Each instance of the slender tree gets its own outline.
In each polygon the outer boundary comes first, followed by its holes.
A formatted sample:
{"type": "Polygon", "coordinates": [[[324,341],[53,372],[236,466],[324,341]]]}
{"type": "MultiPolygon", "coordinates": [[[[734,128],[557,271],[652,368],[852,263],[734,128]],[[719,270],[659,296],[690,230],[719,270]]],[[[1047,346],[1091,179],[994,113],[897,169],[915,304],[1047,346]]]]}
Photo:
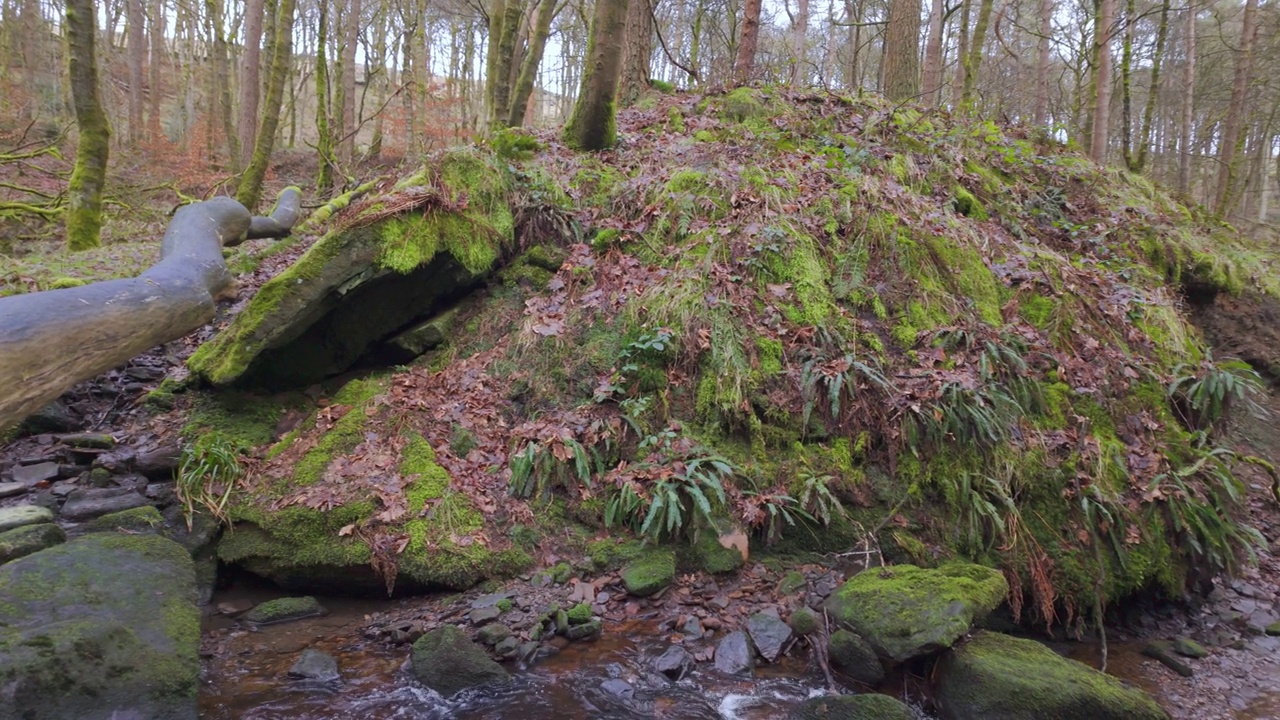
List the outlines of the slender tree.
{"type": "Polygon", "coordinates": [[[143,128],[143,69],[146,52],[144,20],[145,16],[143,11],[142,0],[127,0],[126,5],[127,31],[127,50],[129,85],[128,108],[128,136],[130,145],[135,147],[140,140],[143,128]]]}
{"type": "Polygon", "coordinates": [[[762,0],[746,0],[743,12],[743,20],[737,49],[733,75],[735,83],[740,85],[748,83],[754,74],[755,57],[757,52],[762,6],[762,0]]]}
{"type": "Polygon", "coordinates": [[[1248,111],[1248,91],[1252,73],[1254,37],[1256,28],[1258,0],[1246,0],[1243,17],[1239,48],[1237,52],[1230,102],[1225,120],[1219,155],[1219,172],[1214,207],[1215,214],[1224,216],[1232,212],[1239,199],[1239,158],[1242,154],[1244,138],[1243,128],[1248,111]]]}
{"type": "Polygon", "coordinates": [[[884,53],[882,90],[891,101],[909,101],[917,98],[920,94],[919,49],[920,23],[920,0],[891,0],[889,10],[884,53]]]}
{"type": "MultiPolygon", "coordinates": [[[[529,48],[521,67],[510,109],[508,124],[513,127],[519,127],[523,125],[528,104],[533,91],[538,72],[550,33],[552,23],[559,9],[556,0],[540,0],[534,29],[529,48]]],[[[633,4],[643,4],[647,0],[633,0],[633,4]]]]}
{"type": "Polygon", "coordinates": [[[489,120],[491,127],[498,128],[506,125],[511,114],[512,78],[512,70],[516,63],[517,41],[524,9],[524,0],[505,0],[500,26],[500,34],[496,50],[497,56],[491,67],[492,75],[487,78],[492,99],[492,112],[489,120]]]}
{"type": "Polygon", "coordinates": [[[1145,168],[1149,152],[1153,122],[1158,101],[1160,77],[1168,33],[1168,19],[1171,8],[1171,0],[1163,0],[1154,50],[1147,96],[1140,125],[1136,155],[1128,165],[1132,172],[1142,172],[1145,168]]]}
{"type": "Polygon", "coordinates": [[[246,0],[244,22],[244,46],[241,58],[241,68],[239,94],[239,146],[241,150],[241,163],[246,165],[250,162],[257,130],[260,90],[261,46],[263,35],[264,0],[246,0]]]}
{"type": "Polygon", "coordinates": [[[1052,19],[1055,5],[1054,0],[1041,0],[1037,38],[1036,93],[1033,115],[1035,125],[1044,126],[1048,121],[1050,57],[1050,44],[1052,28],[1052,19]]]}
{"type": "Polygon", "coordinates": [[[1107,147],[1110,115],[1112,76],[1111,39],[1115,21],[1115,0],[1100,0],[1094,30],[1093,52],[1095,60],[1089,152],[1090,157],[1101,164],[1105,159],[1107,147]]]}
{"type": "Polygon", "coordinates": [[[253,155],[250,164],[243,175],[237,193],[237,199],[247,208],[253,209],[257,205],[261,195],[262,185],[272,153],[283,100],[284,86],[288,80],[289,70],[292,60],[292,35],[296,0],[280,0],[277,12],[276,31],[273,55],[266,96],[262,108],[262,115],[253,155]]]}
{"type": "Polygon", "coordinates": [[[1190,168],[1192,136],[1192,127],[1194,119],[1194,91],[1196,75],[1196,22],[1198,9],[1193,1],[1185,10],[1185,18],[1183,50],[1184,58],[1183,86],[1181,96],[1181,121],[1179,125],[1179,159],[1177,179],[1177,190],[1184,199],[1189,198],[1191,189],[1191,177],[1190,168]]]}
{"type": "Polygon", "coordinates": [[[333,139],[330,128],[330,121],[328,64],[326,56],[326,46],[328,42],[328,0],[320,0],[318,25],[317,46],[314,74],[315,78],[317,141],[316,146],[319,163],[316,185],[318,194],[326,196],[333,190],[333,139]]]}
{"type": "Polygon", "coordinates": [[[932,0],[929,18],[929,25],[923,73],[924,101],[927,106],[936,107],[939,103],[942,84],[942,70],[943,40],[942,36],[944,5],[943,0],[932,0]]]}
{"type": "Polygon", "coordinates": [[[109,153],[110,128],[99,94],[95,38],[97,30],[95,8],[92,0],[66,0],[65,13],[69,83],[79,137],[73,171],[69,183],[65,227],[67,247],[74,252],[100,246],[102,199],[109,153]]]}
{"type": "Polygon", "coordinates": [[[797,10],[793,18],[791,45],[793,60],[790,82],[794,87],[802,84],[805,76],[805,61],[810,9],[810,0],[797,0],[797,10]]]}
{"type": "Polygon", "coordinates": [[[650,65],[654,27],[651,0],[630,0],[626,23],[623,65],[619,93],[619,103],[623,106],[628,106],[636,102],[647,87],[650,79],[650,65]]]}
{"type": "Polygon", "coordinates": [[[590,30],[585,64],[578,98],[564,132],[567,144],[578,150],[596,151],[610,148],[616,143],[616,93],[621,69],[628,0],[606,0],[596,3],[590,30]]]}
{"type": "Polygon", "coordinates": [[[981,0],[976,22],[967,52],[962,55],[963,82],[959,104],[962,110],[971,113],[976,109],[976,87],[983,56],[986,35],[994,5],[993,0],[981,0]]]}

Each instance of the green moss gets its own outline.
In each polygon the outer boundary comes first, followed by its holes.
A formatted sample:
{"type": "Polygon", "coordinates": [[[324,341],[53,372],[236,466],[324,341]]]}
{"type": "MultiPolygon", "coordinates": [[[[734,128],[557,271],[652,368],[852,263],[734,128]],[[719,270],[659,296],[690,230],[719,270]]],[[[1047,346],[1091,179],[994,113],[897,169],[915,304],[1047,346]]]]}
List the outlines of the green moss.
{"type": "Polygon", "coordinates": [[[1019,313],[1022,318],[1032,325],[1043,330],[1049,326],[1057,303],[1050,298],[1038,294],[1020,295],[1019,313]]]}
{"type": "Polygon", "coordinates": [[[590,604],[586,603],[579,603],[566,612],[568,621],[571,625],[579,625],[584,624],[590,621],[592,617],[592,609],[590,604]]]}
{"type": "Polygon", "coordinates": [[[734,548],[727,548],[721,545],[714,532],[702,532],[691,548],[694,559],[699,569],[712,574],[722,574],[736,571],[742,567],[745,561],[740,551],[734,548]]]}
{"type": "Polygon", "coordinates": [[[448,488],[451,479],[447,471],[436,462],[436,456],[430,444],[419,435],[415,434],[404,449],[399,469],[402,476],[415,478],[405,491],[410,515],[416,515],[421,512],[429,500],[440,498],[448,488]]]}
{"type": "Polygon", "coordinates": [[[244,452],[269,443],[274,439],[275,429],[283,412],[282,404],[277,400],[264,399],[245,394],[228,392],[199,395],[194,403],[187,422],[182,431],[183,436],[190,440],[214,436],[244,452]]]}
{"type": "Polygon", "coordinates": [[[673,106],[668,109],[668,115],[667,128],[669,132],[682,135],[686,132],[686,126],[683,114],[678,107],[673,106]]]}
{"type": "Polygon", "coordinates": [[[640,541],[621,538],[605,538],[588,543],[587,553],[593,564],[599,570],[613,569],[621,564],[637,558],[642,554],[644,547],[640,541]]]}
{"type": "Polygon", "coordinates": [[[514,602],[508,598],[502,598],[497,601],[496,606],[500,612],[507,612],[514,608],[514,602]]]}
{"type": "Polygon", "coordinates": [[[722,109],[721,114],[725,120],[733,122],[744,122],[748,120],[761,118],[765,113],[765,106],[761,101],[758,91],[751,88],[743,87],[734,90],[725,95],[721,102],[722,109]]]}
{"type": "Polygon", "coordinates": [[[386,389],[386,379],[372,377],[350,381],[332,398],[335,404],[349,407],[348,411],[334,423],[332,427],[321,436],[316,446],[307,452],[295,467],[292,482],[295,487],[313,484],[321,479],[325,470],[335,458],[355,448],[364,438],[364,428],[367,418],[363,410],[364,405],[386,389]]]}
{"type": "Polygon", "coordinates": [[[255,607],[244,616],[245,620],[258,624],[270,624],[319,615],[325,611],[313,597],[287,597],[267,601],[255,607]]]}
{"type": "Polygon", "coordinates": [[[666,548],[649,548],[635,559],[627,563],[621,572],[623,582],[629,594],[641,597],[652,595],[664,589],[674,580],[676,564],[674,551],[666,548]]]}
{"type": "Polygon", "coordinates": [[[715,134],[708,130],[703,129],[695,132],[694,137],[695,141],[702,143],[708,143],[715,142],[717,139],[715,134]]]}
{"type": "Polygon", "coordinates": [[[153,532],[164,526],[164,520],[159,510],[150,505],[108,514],[85,523],[80,530],[84,532],[102,532],[119,531],[135,533],[144,532],[153,532]]]}
{"type": "Polygon", "coordinates": [[[975,221],[984,221],[989,219],[989,215],[979,200],[970,192],[961,186],[957,186],[954,191],[952,205],[956,212],[975,221]]]}

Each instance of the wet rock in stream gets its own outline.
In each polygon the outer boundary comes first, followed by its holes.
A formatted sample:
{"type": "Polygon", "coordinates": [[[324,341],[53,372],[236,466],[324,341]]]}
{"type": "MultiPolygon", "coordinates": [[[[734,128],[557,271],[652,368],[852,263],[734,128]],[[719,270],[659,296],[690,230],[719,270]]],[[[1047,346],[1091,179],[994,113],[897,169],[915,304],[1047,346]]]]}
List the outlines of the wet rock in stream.
{"type": "Polygon", "coordinates": [[[916,715],[911,708],[897,699],[884,695],[872,693],[854,695],[824,696],[808,699],[796,707],[790,715],[790,720],[915,720],[916,715]]]}
{"type": "Polygon", "coordinates": [[[322,615],[325,611],[323,607],[314,597],[309,597],[284,598],[268,601],[257,606],[244,615],[244,619],[252,624],[266,625],[322,615]]]}
{"type": "Polygon", "coordinates": [[[754,654],[747,633],[743,631],[735,631],[725,636],[716,647],[714,663],[716,670],[729,675],[751,675],[754,665],[754,654]]]}
{"type": "Polygon", "coordinates": [[[413,643],[411,665],[415,677],[425,685],[447,698],[467,688],[494,682],[506,682],[509,678],[507,671],[500,665],[491,659],[485,650],[470,640],[462,629],[452,625],[446,625],[429,632],[413,643]]]}
{"type": "Polygon", "coordinates": [[[776,661],[792,638],[792,631],[790,627],[775,615],[764,612],[759,612],[749,617],[747,621],[747,629],[756,648],[764,659],[771,663],[776,661]]]}
{"type": "Polygon", "coordinates": [[[329,683],[341,680],[336,659],[325,653],[313,649],[309,649],[304,651],[297,661],[291,666],[288,672],[288,677],[322,683],[329,683]]]}
{"type": "Polygon", "coordinates": [[[694,668],[694,659],[685,649],[679,646],[671,646],[664,653],[654,660],[653,665],[654,671],[666,676],[669,680],[678,681],[694,668]]]}

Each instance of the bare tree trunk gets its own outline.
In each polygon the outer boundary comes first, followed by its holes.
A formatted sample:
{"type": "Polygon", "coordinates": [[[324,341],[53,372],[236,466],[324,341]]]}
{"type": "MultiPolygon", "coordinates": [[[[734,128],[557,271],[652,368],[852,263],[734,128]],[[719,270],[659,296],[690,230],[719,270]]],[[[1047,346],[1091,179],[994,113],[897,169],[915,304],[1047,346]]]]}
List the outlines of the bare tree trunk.
{"type": "Polygon", "coordinates": [[[150,26],[150,39],[149,78],[148,82],[150,106],[148,116],[148,129],[153,142],[159,140],[161,133],[162,82],[161,70],[165,54],[164,41],[165,23],[163,8],[163,0],[155,0],[151,6],[149,22],[150,26]]]}
{"type": "Polygon", "coordinates": [[[943,0],[932,0],[929,21],[928,38],[926,48],[923,76],[924,103],[930,107],[937,107],[941,100],[942,74],[942,38],[944,5],[943,0]]]}
{"type": "Polygon", "coordinates": [[[628,0],[611,0],[596,3],[588,44],[580,91],[571,117],[565,128],[566,143],[574,149],[592,151],[611,148],[616,142],[615,110],[617,88],[621,69],[628,0]]]}
{"type": "Polygon", "coordinates": [[[1094,52],[1096,59],[1089,155],[1096,162],[1101,163],[1105,161],[1108,141],[1112,77],[1111,40],[1112,30],[1115,24],[1115,0],[1100,0],[1099,8],[1094,30],[1094,52]]]}
{"type": "Polygon", "coordinates": [[[74,252],[100,246],[102,199],[109,153],[110,127],[100,99],[95,48],[96,14],[92,0],[67,0],[65,14],[70,89],[79,135],[74,166],[69,183],[65,227],[67,247],[74,252]]]}
{"type": "Polygon", "coordinates": [[[207,24],[209,35],[213,44],[213,55],[211,59],[213,85],[212,96],[209,100],[221,124],[227,147],[227,156],[233,174],[238,174],[242,166],[238,143],[239,139],[232,122],[232,118],[229,60],[225,35],[224,16],[222,0],[206,0],[207,24]]]}
{"type": "MultiPolygon", "coordinates": [[[[542,0],[539,6],[533,35],[528,52],[523,62],[510,109],[508,124],[513,127],[520,127],[524,124],[527,107],[530,101],[541,62],[550,33],[550,28],[556,13],[556,0],[542,0]]],[[[647,6],[648,0],[633,0],[633,5],[647,6]]]]}
{"type": "Polygon", "coordinates": [[[1035,125],[1044,126],[1048,121],[1050,57],[1052,24],[1052,18],[1055,5],[1054,0],[1041,0],[1037,44],[1037,68],[1035,105],[1033,113],[1035,125]]]}
{"type": "Polygon", "coordinates": [[[144,27],[145,19],[141,0],[126,0],[127,26],[127,49],[129,84],[128,109],[128,136],[130,146],[136,147],[141,139],[143,124],[143,68],[146,51],[144,27]]]}
{"type": "Polygon", "coordinates": [[[98,282],[79,287],[0,298],[0,427],[8,427],[50,402],[78,382],[100,374],[159,344],[179,338],[214,318],[215,299],[233,283],[222,254],[222,247],[234,245],[246,237],[278,237],[287,234],[299,215],[300,197],[296,190],[285,190],[270,218],[253,218],[241,204],[224,197],[179,208],[162,241],[161,261],[136,278],[98,282]]]}
{"type": "Polygon", "coordinates": [[[798,86],[804,82],[806,73],[805,68],[807,38],[810,12],[810,0],[797,0],[797,11],[794,17],[791,42],[794,61],[790,81],[791,85],[798,86]]]}
{"type": "Polygon", "coordinates": [[[1214,211],[1218,216],[1225,216],[1231,213],[1238,201],[1239,158],[1243,143],[1243,128],[1248,112],[1248,91],[1252,73],[1253,45],[1256,26],[1257,0],[1246,0],[1242,25],[1240,45],[1237,54],[1230,104],[1226,116],[1219,158],[1219,170],[1214,211]]]}
{"type": "Polygon", "coordinates": [[[288,80],[289,70],[292,60],[292,34],[296,0],[280,0],[276,23],[276,36],[267,92],[255,147],[251,163],[244,173],[237,191],[237,200],[248,208],[255,207],[261,195],[263,181],[271,158],[283,100],[284,85],[288,80]]]}
{"type": "Polygon", "coordinates": [[[1121,58],[1121,89],[1122,93],[1121,104],[1122,113],[1121,130],[1121,142],[1122,156],[1126,166],[1132,170],[1135,159],[1133,154],[1132,111],[1132,66],[1133,42],[1135,27],[1135,0],[1127,0],[1124,21],[1124,31],[1121,58]]]}
{"type": "Polygon", "coordinates": [[[492,74],[487,80],[490,86],[493,106],[489,120],[491,129],[505,126],[511,111],[512,69],[516,62],[516,47],[523,11],[523,0],[505,0],[501,23],[501,32],[496,50],[497,55],[492,64],[492,74]]]}
{"type": "Polygon", "coordinates": [[[338,155],[344,163],[350,164],[354,157],[356,120],[355,115],[355,59],[359,25],[361,20],[361,0],[348,0],[343,30],[341,59],[342,73],[341,83],[342,99],[340,106],[340,129],[338,135],[338,155]]]}
{"type": "Polygon", "coordinates": [[[735,84],[740,85],[748,83],[754,74],[755,55],[757,51],[762,5],[762,0],[746,0],[744,8],[741,33],[735,59],[733,77],[735,84]]]}
{"type": "Polygon", "coordinates": [[[628,9],[623,64],[619,93],[619,104],[624,107],[634,104],[648,86],[650,75],[650,65],[654,27],[650,0],[631,0],[628,9]]]}
{"type": "Polygon", "coordinates": [[[250,162],[257,131],[259,98],[261,89],[260,68],[264,9],[264,0],[246,0],[244,26],[245,44],[241,61],[241,70],[239,94],[239,145],[241,149],[241,163],[246,165],[250,162]]]}
{"type": "Polygon", "coordinates": [[[958,56],[960,62],[957,63],[952,86],[952,103],[955,108],[960,109],[966,81],[966,59],[969,53],[971,4],[970,0],[960,0],[960,16],[957,36],[958,56]]]}
{"type": "Polygon", "coordinates": [[[1198,9],[1193,2],[1186,9],[1184,36],[1184,66],[1181,113],[1181,121],[1179,129],[1179,158],[1177,182],[1177,190],[1184,199],[1190,199],[1191,183],[1190,165],[1192,149],[1192,127],[1194,119],[1194,100],[1196,45],[1196,21],[1198,9]]]}
{"type": "Polygon", "coordinates": [[[1159,95],[1160,76],[1168,33],[1168,18],[1171,7],[1171,0],[1163,0],[1151,70],[1148,95],[1144,109],[1139,134],[1137,156],[1130,169],[1135,172],[1142,172],[1145,167],[1151,143],[1151,133],[1155,111],[1159,95]]]}

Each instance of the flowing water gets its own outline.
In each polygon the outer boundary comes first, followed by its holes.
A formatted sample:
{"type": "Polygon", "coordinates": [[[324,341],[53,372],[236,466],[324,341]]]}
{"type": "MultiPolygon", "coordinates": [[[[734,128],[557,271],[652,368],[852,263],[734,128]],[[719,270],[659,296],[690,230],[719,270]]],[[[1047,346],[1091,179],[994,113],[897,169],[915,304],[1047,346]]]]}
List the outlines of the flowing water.
{"type": "Polygon", "coordinates": [[[495,720],[513,718],[533,720],[656,720],[769,720],[786,717],[790,707],[824,687],[822,674],[799,653],[775,665],[759,667],[755,679],[730,679],[703,665],[680,683],[672,683],[648,670],[649,662],[666,648],[666,640],[645,622],[612,627],[598,640],[571,644],[531,668],[514,670],[512,683],[466,692],[448,700],[414,682],[406,664],[410,648],[362,638],[361,630],[369,614],[387,609],[387,602],[324,599],[329,615],[249,631],[219,617],[206,618],[205,668],[200,703],[201,717],[210,720],[445,720],[495,720]],[[336,658],[344,681],[332,687],[288,679],[287,670],[307,647],[325,652],[336,658]]]}

